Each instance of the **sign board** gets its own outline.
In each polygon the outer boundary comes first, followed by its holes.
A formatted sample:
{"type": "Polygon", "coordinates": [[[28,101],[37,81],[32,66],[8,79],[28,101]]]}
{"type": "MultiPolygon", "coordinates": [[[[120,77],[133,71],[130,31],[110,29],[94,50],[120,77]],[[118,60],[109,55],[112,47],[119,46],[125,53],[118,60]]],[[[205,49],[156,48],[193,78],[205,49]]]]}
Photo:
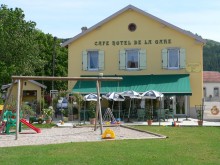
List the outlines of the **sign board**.
{"type": "Polygon", "coordinates": [[[204,120],[219,120],[220,118],[220,102],[204,102],[204,120]]]}
{"type": "Polygon", "coordinates": [[[58,93],[58,90],[50,90],[50,96],[53,98],[58,95],[59,91],[58,93]]]}

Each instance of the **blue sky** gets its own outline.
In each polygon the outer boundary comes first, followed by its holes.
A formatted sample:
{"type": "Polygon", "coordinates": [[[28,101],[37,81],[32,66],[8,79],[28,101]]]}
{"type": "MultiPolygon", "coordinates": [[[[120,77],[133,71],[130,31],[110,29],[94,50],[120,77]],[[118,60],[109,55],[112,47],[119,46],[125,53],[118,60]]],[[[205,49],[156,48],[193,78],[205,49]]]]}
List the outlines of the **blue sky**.
{"type": "Polygon", "coordinates": [[[45,33],[49,33],[60,38],[69,38],[74,36],[81,32],[81,27],[85,26],[90,27],[123,8],[130,4],[155,16],[183,29],[191,31],[192,33],[196,33],[200,35],[205,39],[211,39],[220,42],[220,0],[186,0],[182,1],[174,0],[154,0],[156,1],[148,0],[100,0],[35,0],[0,0],[1,4],[5,4],[9,8],[13,8],[17,7],[23,10],[27,21],[31,20],[37,23],[36,27],[45,33]]]}

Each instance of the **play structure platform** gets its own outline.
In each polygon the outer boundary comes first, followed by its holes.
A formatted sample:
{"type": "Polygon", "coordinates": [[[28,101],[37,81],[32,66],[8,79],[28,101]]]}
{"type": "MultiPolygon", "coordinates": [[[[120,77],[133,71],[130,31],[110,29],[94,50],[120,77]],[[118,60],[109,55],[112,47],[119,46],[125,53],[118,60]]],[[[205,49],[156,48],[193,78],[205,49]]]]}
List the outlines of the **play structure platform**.
{"type": "MultiPolygon", "coordinates": [[[[3,133],[10,134],[10,128],[12,127],[16,127],[16,113],[14,113],[11,111],[6,110],[3,116],[3,121],[1,126],[0,127],[0,133],[3,133]]],[[[38,128],[34,126],[30,123],[25,120],[27,119],[20,119],[19,126],[19,132],[21,132],[21,123],[23,123],[24,124],[38,133],[41,133],[41,129],[38,128]]]]}

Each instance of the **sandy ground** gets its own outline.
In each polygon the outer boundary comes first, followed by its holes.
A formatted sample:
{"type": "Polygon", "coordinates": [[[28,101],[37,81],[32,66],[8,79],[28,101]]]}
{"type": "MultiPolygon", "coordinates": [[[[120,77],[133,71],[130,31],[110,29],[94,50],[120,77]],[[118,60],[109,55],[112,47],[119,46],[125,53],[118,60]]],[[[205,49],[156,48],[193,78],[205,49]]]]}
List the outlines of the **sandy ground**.
{"type": "MultiPolygon", "coordinates": [[[[47,129],[41,129],[41,133],[37,133],[34,131],[30,129],[22,130],[22,131],[19,135],[18,133],[18,138],[19,139],[15,140],[15,134],[5,135],[0,135],[0,147],[20,146],[33,145],[37,145],[56,144],[60,143],[77,142],[83,142],[100,141],[104,141],[107,139],[102,139],[101,136],[101,132],[99,127],[96,131],[94,131],[94,127],[66,128],[62,128],[54,127],[55,128],[47,129]]],[[[143,132],[122,127],[120,126],[116,126],[118,127],[110,127],[115,133],[116,137],[115,140],[132,139],[145,139],[160,138],[164,138],[166,137],[156,135],[154,134],[143,132]]],[[[107,128],[108,127],[103,127],[103,133],[107,128]]]]}

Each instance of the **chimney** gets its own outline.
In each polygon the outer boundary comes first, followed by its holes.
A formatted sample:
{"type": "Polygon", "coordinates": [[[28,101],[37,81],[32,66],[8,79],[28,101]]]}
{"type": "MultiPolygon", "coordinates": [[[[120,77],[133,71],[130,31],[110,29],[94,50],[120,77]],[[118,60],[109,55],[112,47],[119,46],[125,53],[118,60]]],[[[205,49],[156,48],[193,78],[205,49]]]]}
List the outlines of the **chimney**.
{"type": "Polygon", "coordinates": [[[87,29],[87,27],[83,27],[81,28],[82,32],[85,32],[87,29]]]}

